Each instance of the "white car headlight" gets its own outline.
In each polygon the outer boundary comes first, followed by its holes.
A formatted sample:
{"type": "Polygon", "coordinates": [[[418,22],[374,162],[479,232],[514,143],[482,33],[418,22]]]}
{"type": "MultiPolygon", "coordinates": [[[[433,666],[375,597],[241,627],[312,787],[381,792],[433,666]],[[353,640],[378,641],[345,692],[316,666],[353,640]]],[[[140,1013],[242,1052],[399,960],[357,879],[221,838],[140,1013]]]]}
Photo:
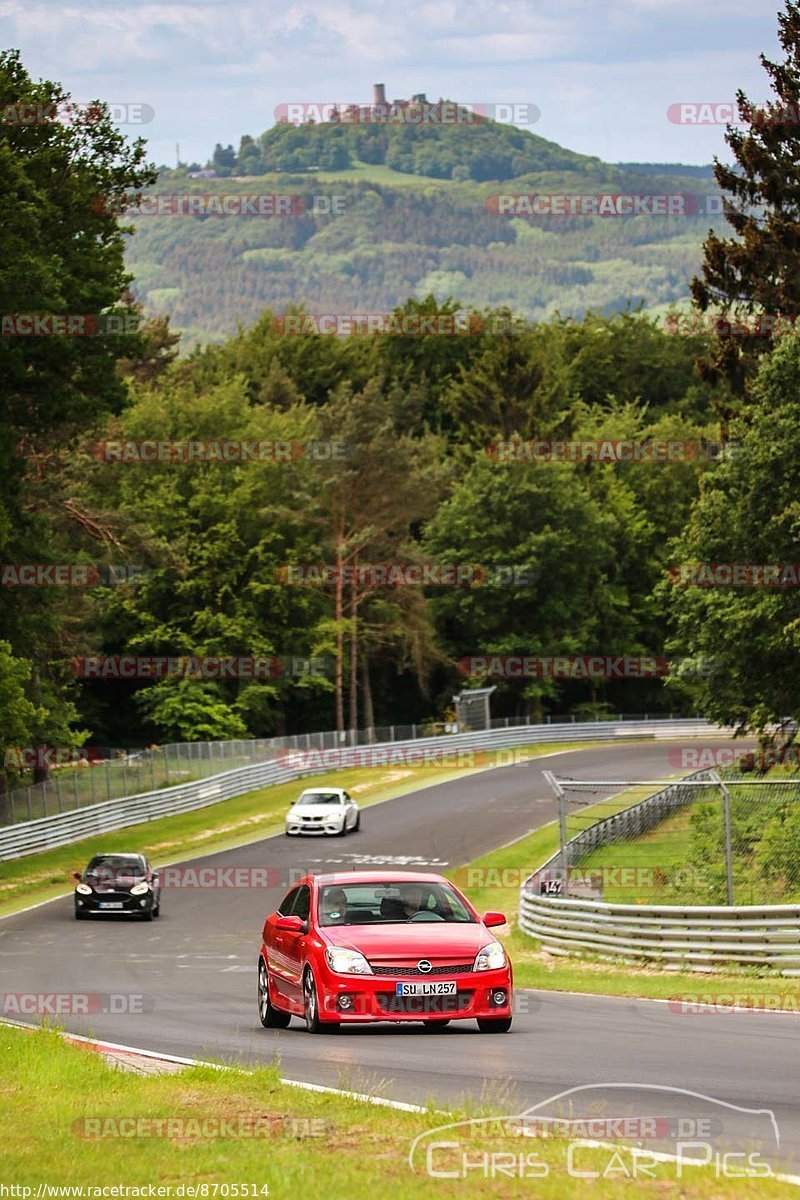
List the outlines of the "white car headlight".
{"type": "Polygon", "coordinates": [[[76,888],[77,892],[83,895],[93,895],[93,889],[85,883],[79,883],[76,888]]]}
{"type": "Polygon", "coordinates": [[[481,949],[477,955],[472,970],[479,971],[498,969],[505,967],[507,962],[506,953],[501,943],[494,941],[481,949]]]}
{"type": "Polygon", "coordinates": [[[336,946],[328,946],[326,950],[326,958],[328,965],[333,972],[344,974],[360,974],[369,975],[373,974],[372,968],[364,956],[359,952],[348,948],[336,946]]]}
{"type": "Polygon", "coordinates": [[[149,884],[144,881],[133,886],[130,890],[130,894],[134,896],[138,896],[146,894],[150,889],[149,884]]]}

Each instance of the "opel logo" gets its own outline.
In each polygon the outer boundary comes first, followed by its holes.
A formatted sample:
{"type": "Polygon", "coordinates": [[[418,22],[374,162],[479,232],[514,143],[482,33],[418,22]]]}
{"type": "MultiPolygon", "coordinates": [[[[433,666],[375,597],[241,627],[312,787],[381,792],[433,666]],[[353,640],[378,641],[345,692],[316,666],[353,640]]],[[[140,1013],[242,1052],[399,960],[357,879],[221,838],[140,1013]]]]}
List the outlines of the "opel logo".
{"type": "Polygon", "coordinates": [[[423,959],[418,962],[417,966],[420,973],[429,973],[432,969],[432,965],[430,961],[425,959],[423,959]]]}

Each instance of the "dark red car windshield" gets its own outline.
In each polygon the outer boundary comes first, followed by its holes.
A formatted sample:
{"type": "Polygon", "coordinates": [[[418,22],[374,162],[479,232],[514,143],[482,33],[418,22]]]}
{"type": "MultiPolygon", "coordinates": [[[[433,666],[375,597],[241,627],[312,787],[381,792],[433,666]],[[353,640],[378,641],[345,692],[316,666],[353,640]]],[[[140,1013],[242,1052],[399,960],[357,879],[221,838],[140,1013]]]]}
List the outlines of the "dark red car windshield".
{"type": "Polygon", "coordinates": [[[476,923],[476,919],[455,891],[447,884],[389,880],[384,883],[347,883],[321,886],[318,903],[319,924],[324,927],[347,925],[412,923],[476,923]]]}

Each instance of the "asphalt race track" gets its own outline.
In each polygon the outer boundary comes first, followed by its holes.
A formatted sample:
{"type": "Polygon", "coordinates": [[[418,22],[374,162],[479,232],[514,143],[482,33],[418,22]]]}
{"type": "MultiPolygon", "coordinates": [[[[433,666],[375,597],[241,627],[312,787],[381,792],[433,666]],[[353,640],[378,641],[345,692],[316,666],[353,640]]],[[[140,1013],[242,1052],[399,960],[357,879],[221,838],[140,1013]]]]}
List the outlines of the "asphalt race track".
{"type": "MultiPolygon", "coordinates": [[[[264,888],[166,889],[161,920],[148,924],[112,916],[75,922],[71,896],[0,921],[0,990],[4,993],[91,993],[144,996],[145,1011],[61,1018],[66,1029],[122,1044],[189,1057],[268,1063],[278,1056],[284,1077],[359,1090],[413,1102],[487,1096],[504,1095],[503,1111],[515,1114],[570,1088],[584,1085],[633,1084],[689,1090],[732,1106],[722,1117],[730,1144],[753,1146],[766,1119],[738,1109],[773,1110],[780,1132],[780,1162],[797,1172],[800,1160],[800,1019],[781,1014],[676,1014],[665,1003],[542,992],[519,994],[526,1011],[518,1011],[511,1034],[482,1036],[473,1022],[455,1023],[438,1033],[391,1025],[342,1030],[338,1036],[310,1037],[297,1019],[288,1030],[264,1031],[257,1020],[255,970],[262,920],[279,903],[286,886],[264,888]]],[[[196,866],[268,867],[288,881],[289,872],[383,865],[438,870],[460,865],[555,818],[555,807],[542,770],[582,777],[657,779],[676,772],[666,756],[675,743],[651,742],[567,752],[509,767],[468,775],[364,810],[361,833],[340,839],[271,838],[197,861],[196,866]]],[[[620,1088],[604,1090],[609,1112],[687,1112],[688,1098],[620,1088]]],[[[712,979],[699,976],[697,992],[714,992],[712,979]]]]}

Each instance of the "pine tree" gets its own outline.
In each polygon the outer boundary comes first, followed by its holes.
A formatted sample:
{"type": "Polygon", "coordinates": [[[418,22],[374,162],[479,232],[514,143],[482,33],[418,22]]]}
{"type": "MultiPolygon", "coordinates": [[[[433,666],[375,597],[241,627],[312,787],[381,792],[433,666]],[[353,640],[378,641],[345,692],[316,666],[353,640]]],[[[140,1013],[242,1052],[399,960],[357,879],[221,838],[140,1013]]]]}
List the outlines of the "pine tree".
{"type": "Polygon", "coordinates": [[[710,308],[731,317],[748,315],[746,322],[720,321],[717,330],[721,338],[710,360],[699,363],[701,375],[710,383],[725,382],[734,397],[745,393],[747,378],[759,355],[771,346],[774,334],[791,326],[793,316],[800,313],[800,5],[787,0],[785,11],[779,14],[779,39],[786,56],[780,65],[761,55],[761,62],[769,78],[774,97],[760,108],[740,90],[736,94],[742,128],[728,127],[725,138],[736,162],[728,166],[715,159],[714,175],[721,189],[728,194],[723,210],[736,236],[723,239],[711,230],[704,244],[703,278],[693,278],[690,289],[696,306],[704,313],[710,308]]]}

